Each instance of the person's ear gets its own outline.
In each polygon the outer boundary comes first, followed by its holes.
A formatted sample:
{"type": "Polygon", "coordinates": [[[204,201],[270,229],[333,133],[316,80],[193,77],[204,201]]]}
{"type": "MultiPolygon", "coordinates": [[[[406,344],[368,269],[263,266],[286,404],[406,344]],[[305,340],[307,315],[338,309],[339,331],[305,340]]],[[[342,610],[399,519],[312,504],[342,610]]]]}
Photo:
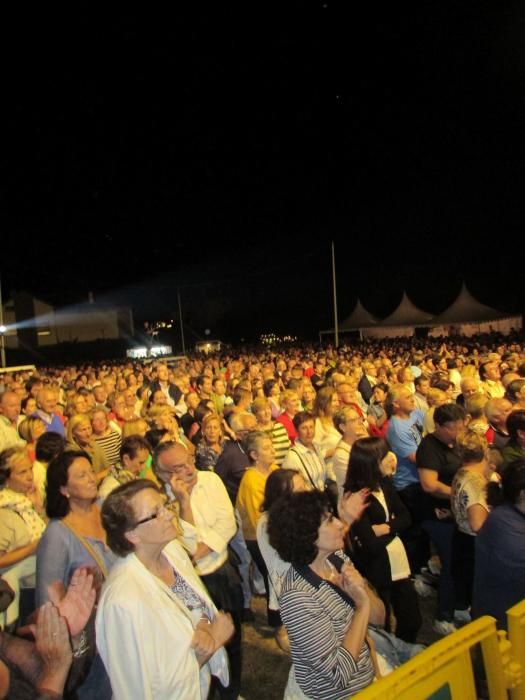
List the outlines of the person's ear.
{"type": "Polygon", "coordinates": [[[134,545],[136,545],[141,542],[140,541],[140,537],[139,532],[138,534],[135,527],[133,530],[127,531],[124,535],[126,539],[134,545]]]}
{"type": "Polygon", "coordinates": [[[70,495],[68,491],[66,486],[61,486],[60,489],[60,494],[69,499],[70,497],[70,495]]]}

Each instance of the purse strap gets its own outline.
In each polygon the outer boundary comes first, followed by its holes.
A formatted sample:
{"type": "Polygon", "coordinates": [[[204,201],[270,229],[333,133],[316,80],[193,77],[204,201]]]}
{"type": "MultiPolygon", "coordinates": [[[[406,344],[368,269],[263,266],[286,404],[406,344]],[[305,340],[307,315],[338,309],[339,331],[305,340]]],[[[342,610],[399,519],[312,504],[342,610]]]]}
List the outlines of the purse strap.
{"type": "Polygon", "coordinates": [[[308,478],[309,479],[314,490],[318,490],[318,489],[312,478],[312,477],[305,463],[300,454],[295,448],[291,448],[290,451],[294,453],[299,459],[308,478]]]}
{"type": "Polygon", "coordinates": [[[61,519],[61,524],[69,530],[80,542],[95,562],[101,573],[104,580],[107,578],[108,570],[103,558],[100,554],[86,538],[74,530],[74,528],[68,523],[61,519]]]}

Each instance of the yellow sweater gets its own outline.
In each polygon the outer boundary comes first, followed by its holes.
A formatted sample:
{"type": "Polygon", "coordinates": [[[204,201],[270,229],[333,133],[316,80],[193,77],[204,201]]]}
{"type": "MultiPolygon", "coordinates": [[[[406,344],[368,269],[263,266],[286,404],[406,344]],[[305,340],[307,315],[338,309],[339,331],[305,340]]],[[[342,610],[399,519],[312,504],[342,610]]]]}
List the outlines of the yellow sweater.
{"type": "MultiPolygon", "coordinates": [[[[243,529],[243,533],[246,540],[256,540],[256,526],[261,513],[260,509],[264,499],[264,493],[267,476],[265,476],[253,467],[249,467],[245,472],[241,481],[237,497],[236,506],[239,512],[241,518],[243,529]]],[[[270,466],[270,473],[278,469],[277,465],[270,466]]]]}

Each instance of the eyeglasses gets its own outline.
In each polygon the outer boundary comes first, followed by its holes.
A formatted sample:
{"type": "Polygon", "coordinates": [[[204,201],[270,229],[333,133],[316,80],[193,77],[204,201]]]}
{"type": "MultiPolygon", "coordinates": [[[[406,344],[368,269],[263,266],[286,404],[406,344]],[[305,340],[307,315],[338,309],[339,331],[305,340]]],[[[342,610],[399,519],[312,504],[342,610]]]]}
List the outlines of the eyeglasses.
{"type": "Polygon", "coordinates": [[[167,501],[165,501],[159,505],[154,513],[140,520],[135,523],[135,528],[142,524],[144,524],[158,518],[160,515],[168,510],[168,505],[167,501]]]}

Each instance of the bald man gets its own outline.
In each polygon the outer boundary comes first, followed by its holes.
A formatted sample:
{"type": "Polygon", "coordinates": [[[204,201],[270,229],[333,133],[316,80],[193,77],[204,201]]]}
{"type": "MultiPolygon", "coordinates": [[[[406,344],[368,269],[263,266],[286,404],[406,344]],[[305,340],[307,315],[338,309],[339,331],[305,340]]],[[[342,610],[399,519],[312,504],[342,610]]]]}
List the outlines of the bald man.
{"type": "Polygon", "coordinates": [[[4,391],[0,397],[0,452],[7,448],[26,445],[25,441],[18,435],[17,424],[21,409],[21,401],[19,395],[12,391],[4,391]]]}

